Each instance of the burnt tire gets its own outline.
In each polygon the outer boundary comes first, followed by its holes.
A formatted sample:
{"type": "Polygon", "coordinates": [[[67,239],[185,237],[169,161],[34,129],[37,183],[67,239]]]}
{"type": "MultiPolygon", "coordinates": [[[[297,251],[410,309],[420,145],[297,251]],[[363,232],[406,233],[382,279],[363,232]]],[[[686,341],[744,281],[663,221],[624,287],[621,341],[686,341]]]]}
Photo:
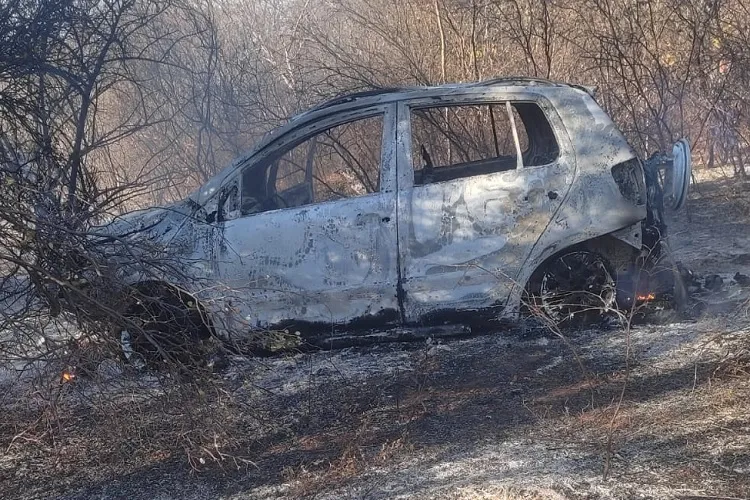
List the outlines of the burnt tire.
{"type": "MultiPolygon", "coordinates": [[[[146,322],[137,327],[123,327],[118,330],[118,339],[121,353],[127,363],[138,369],[161,370],[174,368],[181,369],[185,368],[189,369],[198,368],[205,365],[201,339],[196,338],[183,328],[171,328],[167,329],[161,324],[150,322],[146,322]]],[[[129,318],[132,323],[137,324],[137,318],[129,318]]]]}
{"type": "Polygon", "coordinates": [[[115,341],[119,343],[121,355],[130,365],[140,370],[190,371],[204,367],[208,356],[206,341],[210,336],[210,332],[206,324],[205,317],[196,302],[163,287],[148,290],[147,294],[140,290],[134,290],[129,293],[131,300],[114,332],[115,341]]]}
{"type": "Polygon", "coordinates": [[[613,311],[616,307],[617,290],[615,276],[608,261],[600,254],[587,250],[572,250],[548,260],[536,275],[529,291],[532,309],[559,325],[581,325],[595,322],[613,311]]]}

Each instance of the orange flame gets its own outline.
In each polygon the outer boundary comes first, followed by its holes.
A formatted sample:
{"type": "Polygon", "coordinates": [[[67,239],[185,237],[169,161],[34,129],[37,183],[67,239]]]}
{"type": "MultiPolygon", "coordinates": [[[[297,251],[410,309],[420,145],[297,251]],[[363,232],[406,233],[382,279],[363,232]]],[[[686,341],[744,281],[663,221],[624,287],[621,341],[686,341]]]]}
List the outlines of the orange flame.
{"type": "Polygon", "coordinates": [[[654,293],[649,293],[645,295],[638,295],[637,298],[638,301],[647,301],[654,300],[656,297],[654,293]]]}
{"type": "Polygon", "coordinates": [[[62,380],[65,382],[70,382],[75,379],[75,374],[72,373],[67,371],[64,371],[62,374],[62,380]]]}

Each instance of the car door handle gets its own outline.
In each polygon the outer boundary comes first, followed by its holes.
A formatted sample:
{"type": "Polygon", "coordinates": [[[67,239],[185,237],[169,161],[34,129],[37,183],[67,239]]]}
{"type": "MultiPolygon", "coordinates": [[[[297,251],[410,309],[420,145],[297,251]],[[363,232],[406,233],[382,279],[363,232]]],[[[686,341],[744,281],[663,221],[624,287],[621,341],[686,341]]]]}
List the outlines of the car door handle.
{"type": "Polygon", "coordinates": [[[386,223],[390,222],[391,220],[392,219],[388,216],[386,216],[381,219],[381,222],[386,223]]]}

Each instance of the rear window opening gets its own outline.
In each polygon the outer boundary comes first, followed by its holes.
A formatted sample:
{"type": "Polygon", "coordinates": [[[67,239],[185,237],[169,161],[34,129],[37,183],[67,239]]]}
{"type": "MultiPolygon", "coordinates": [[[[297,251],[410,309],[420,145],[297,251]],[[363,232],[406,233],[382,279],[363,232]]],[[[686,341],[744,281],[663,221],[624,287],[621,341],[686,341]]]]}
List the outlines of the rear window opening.
{"type": "Polygon", "coordinates": [[[550,124],[543,112],[537,104],[529,102],[497,103],[443,106],[411,109],[412,159],[416,185],[420,185],[528,167],[542,166],[554,162],[559,154],[559,148],[550,124]]]}

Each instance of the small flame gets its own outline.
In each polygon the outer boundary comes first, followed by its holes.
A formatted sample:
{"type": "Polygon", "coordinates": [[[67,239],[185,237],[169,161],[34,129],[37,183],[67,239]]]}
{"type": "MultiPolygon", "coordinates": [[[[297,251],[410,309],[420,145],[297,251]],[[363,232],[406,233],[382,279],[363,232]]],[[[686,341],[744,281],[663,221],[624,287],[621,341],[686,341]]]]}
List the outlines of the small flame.
{"type": "Polygon", "coordinates": [[[649,293],[645,295],[638,295],[637,298],[638,301],[650,301],[655,299],[656,295],[653,293],[649,293]]]}
{"type": "Polygon", "coordinates": [[[65,382],[70,382],[75,379],[75,374],[72,373],[68,371],[64,371],[62,374],[62,380],[65,382]]]}

